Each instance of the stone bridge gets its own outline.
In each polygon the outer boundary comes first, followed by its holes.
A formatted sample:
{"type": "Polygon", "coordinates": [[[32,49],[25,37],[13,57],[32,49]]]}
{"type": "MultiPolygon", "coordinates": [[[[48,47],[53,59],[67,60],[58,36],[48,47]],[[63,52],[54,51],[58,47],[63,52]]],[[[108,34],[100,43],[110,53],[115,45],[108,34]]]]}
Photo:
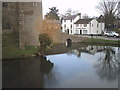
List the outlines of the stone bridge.
{"type": "Polygon", "coordinates": [[[85,37],[79,36],[79,37],[74,35],[64,34],[66,33],[62,33],[58,35],[56,35],[53,39],[53,41],[57,43],[65,43],[67,39],[71,39],[73,43],[81,42],[85,40],[87,37],[85,37]]]}

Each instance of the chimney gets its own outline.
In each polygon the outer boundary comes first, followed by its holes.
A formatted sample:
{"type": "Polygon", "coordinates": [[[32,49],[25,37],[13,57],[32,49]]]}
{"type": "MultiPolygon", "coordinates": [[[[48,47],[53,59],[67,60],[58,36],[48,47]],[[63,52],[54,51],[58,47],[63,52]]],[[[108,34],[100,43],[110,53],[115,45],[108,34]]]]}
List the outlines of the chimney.
{"type": "Polygon", "coordinates": [[[81,13],[78,13],[79,19],[81,19],[81,13]]]}

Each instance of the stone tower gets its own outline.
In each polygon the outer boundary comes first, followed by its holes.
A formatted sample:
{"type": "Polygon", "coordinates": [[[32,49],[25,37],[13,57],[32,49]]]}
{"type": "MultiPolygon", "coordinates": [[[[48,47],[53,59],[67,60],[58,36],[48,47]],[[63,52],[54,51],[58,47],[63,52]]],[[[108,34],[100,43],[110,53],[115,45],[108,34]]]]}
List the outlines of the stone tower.
{"type": "Polygon", "coordinates": [[[3,26],[6,26],[7,24],[7,29],[10,29],[14,31],[18,31],[19,42],[19,46],[20,48],[24,48],[26,46],[38,46],[39,44],[39,40],[38,40],[40,32],[41,34],[42,32],[42,1],[40,2],[4,2],[3,5],[3,26]]]}

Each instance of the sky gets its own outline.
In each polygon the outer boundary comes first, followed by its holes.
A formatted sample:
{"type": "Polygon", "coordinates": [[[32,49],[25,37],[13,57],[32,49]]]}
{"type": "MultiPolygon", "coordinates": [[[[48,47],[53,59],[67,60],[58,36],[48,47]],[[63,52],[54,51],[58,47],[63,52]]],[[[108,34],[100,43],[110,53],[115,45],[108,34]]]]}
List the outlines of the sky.
{"type": "Polygon", "coordinates": [[[43,4],[43,15],[45,15],[48,11],[49,13],[49,8],[54,7],[52,6],[57,7],[58,10],[59,8],[59,13],[61,14],[65,14],[66,10],[68,10],[70,7],[73,11],[77,11],[83,15],[86,14],[91,17],[96,16],[100,16],[100,12],[96,9],[96,7],[101,0],[42,0],[43,4]]]}

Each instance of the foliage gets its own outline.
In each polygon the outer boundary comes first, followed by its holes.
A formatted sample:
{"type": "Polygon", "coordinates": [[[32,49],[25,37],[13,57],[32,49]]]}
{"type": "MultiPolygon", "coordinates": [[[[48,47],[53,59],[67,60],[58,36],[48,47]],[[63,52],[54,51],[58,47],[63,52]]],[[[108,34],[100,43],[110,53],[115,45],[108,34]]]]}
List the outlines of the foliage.
{"type": "Polygon", "coordinates": [[[48,8],[50,9],[49,14],[48,12],[45,16],[45,19],[52,20],[59,20],[58,12],[59,10],[55,7],[51,7],[53,8],[48,8]]]}
{"type": "Polygon", "coordinates": [[[65,16],[67,16],[74,15],[78,13],[78,11],[74,11],[70,8],[69,7],[66,11],[65,16]]]}
{"type": "Polygon", "coordinates": [[[46,48],[52,44],[52,39],[47,35],[49,34],[44,33],[42,34],[40,34],[39,37],[40,46],[44,47],[45,48],[46,48]]]}
{"type": "Polygon", "coordinates": [[[115,0],[109,1],[110,0],[105,0],[103,1],[102,1],[98,4],[97,9],[102,13],[104,17],[105,27],[108,29],[112,29],[114,26],[115,18],[117,14],[117,3],[119,3],[115,0]]]}
{"type": "Polygon", "coordinates": [[[90,17],[86,14],[87,13],[83,14],[82,18],[84,19],[88,19],[90,17]]]}

